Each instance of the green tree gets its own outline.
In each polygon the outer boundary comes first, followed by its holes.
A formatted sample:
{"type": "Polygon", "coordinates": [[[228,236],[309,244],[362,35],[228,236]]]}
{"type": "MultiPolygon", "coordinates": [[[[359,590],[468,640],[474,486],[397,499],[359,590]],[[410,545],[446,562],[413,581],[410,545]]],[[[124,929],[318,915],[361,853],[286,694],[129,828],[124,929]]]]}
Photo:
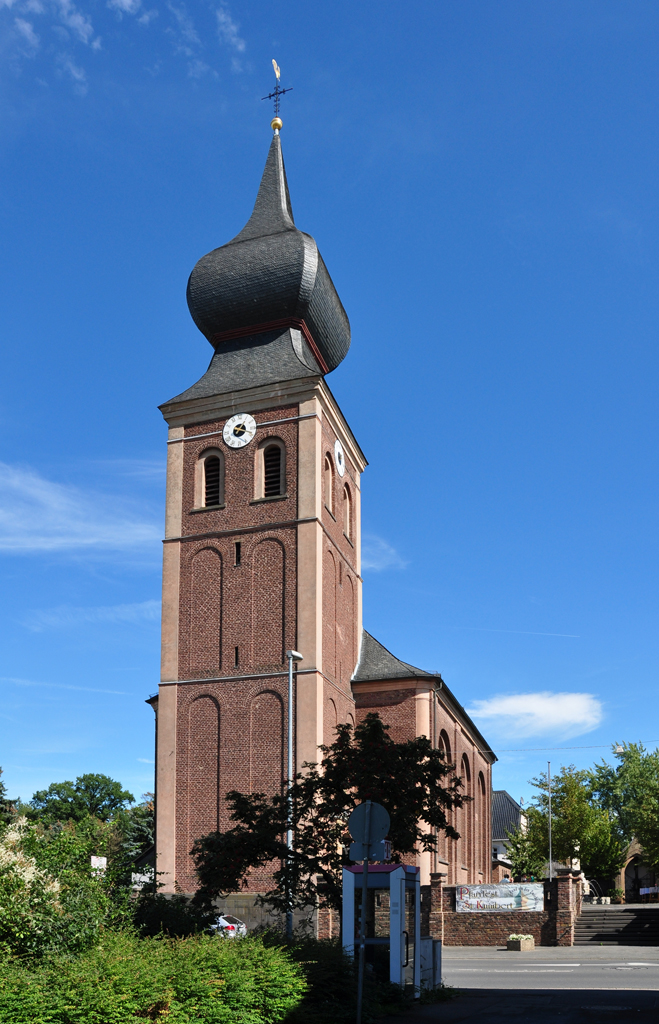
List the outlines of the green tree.
{"type": "Polygon", "coordinates": [[[546,843],[545,835],[547,828],[545,818],[535,807],[529,807],[525,815],[526,819],[525,827],[520,826],[508,833],[507,854],[511,862],[511,872],[514,880],[519,880],[523,877],[543,878],[547,858],[545,853],[546,843]]]}
{"type": "Polygon", "coordinates": [[[2,779],[3,770],[0,767],[0,825],[9,823],[12,819],[14,812],[14,801],[8,799],[6,787],[2,779]]]}
{"type": "Polygon", "coordinates": [[[123,811],[116,819],[122,835],[121,840],[123,851],[132,864],[153,846],[155,839],[155,806],[153,793],[147,793],[143,795],[140,803],[123,811]]]}
{"type": "Polygon", "coordinates": [[[103,774],[89,774],[78,777],[75,782],[52,783],[46,790],[37,791],[30,802],[30,818],[46,823],[71,820],[80,821],[87,817],[93,817],[103,821],[109,820],[129,804],[134,802],[134,797],[130,792],[123,790],[120,783],[103,774]]]}
{"type": "Polygon", "coordinates": [[[650,793],[647,806],[639,811],[636,822],[636,836],[643,852],[643,858],[653,867],[655,871],[659,871],[659,786],[654,793],[650,793]]]}
{"type": "Polygon", "coordinates": [[[320,764],[305,764],[292,785],[294,852],[289,866],[285,838],[287,819],[287,794],[270,797],[260,794],[245,795],[235,791],[227,794],[235,826],[227,832],[214,832],[197,840],[192,851],[201,885],[198,901],[243,888],[252,869],[267,866],[273,873],[274,885],[262,901],[280,911],[287,909],[287,890],[293,894],[293,905],[299,909],[322,903],[338,909],[341,903],[341,867],[349,862],[346,853],[351,840],[346,825],[350,813],[357,804],[369,799],[384,805],[391,816],[390,836],[396,860],[419,849],[434,851],[438,832],[459,838],[447,819],[447,810],[462,805],[461,782],[442,754],[424,737],[401,743],[394,742],[378,715],[372,712],[353,730],[350,725],[339,725],[334,744],[320,748],[324,755],[320,764]]]}
{"type": "Polygon", "coordinates": [[[590,786],[601,807],[608,812],[623,843],[628,844],[635,837],[643,848],[644,856],[655,868],[659,869],[659,749],[649,752],[642,743],[614,747],[614,755],[618,763],[613,765],[603,761],[590,772],[590,786]]]}
{"type": "MultiPolygon", "coordinates": [[[[592,776],[590,770],[577,770],[574,764],[563,768],[552,779],[552,854],[554,859],[568,863],[579,859],[583,872],[590,877],[613,878],[624,861],[625,844],[620,835],[616,821],[611,817],[608,810],[600,805],[592,788],[592,776]]],[[[549,855],[548,836],[548,781],[546,773],[531,781],[539,792],[534,807],[542,820],[532,818],[538,851],[547,859],[549,855]]]]}

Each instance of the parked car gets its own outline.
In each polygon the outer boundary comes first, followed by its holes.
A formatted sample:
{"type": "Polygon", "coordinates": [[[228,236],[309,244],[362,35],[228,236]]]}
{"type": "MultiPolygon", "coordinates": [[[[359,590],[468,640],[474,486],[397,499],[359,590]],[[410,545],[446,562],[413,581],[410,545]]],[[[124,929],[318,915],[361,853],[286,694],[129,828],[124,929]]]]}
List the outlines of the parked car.
{"type": "Polygon", "coordinates": [[[244,922],[229,914],[222,914],[217,917],[215,923],[210,927],[220,936],[226,938],[246,937],[247,933],[247,927],[244,922]]]}

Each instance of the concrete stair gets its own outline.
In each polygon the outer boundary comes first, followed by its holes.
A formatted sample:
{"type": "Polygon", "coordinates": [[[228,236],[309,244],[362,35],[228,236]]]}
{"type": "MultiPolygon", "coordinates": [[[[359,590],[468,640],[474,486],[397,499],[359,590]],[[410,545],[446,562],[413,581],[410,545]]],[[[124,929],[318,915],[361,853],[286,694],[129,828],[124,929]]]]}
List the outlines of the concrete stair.
{"type": "Polygon", "coordinates": [[[575,945],[603,944],[608,945],[644,945],[659,946],[659,905],[635,905],[590,906],[584,905],[581,914],[575,923],[575,945]]]}

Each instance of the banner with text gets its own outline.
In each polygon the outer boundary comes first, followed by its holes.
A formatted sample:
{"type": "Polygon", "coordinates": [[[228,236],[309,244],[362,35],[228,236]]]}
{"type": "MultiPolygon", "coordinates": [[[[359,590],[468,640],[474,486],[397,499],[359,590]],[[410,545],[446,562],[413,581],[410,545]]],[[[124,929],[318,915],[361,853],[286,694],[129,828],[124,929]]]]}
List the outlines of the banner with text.
{"type": "Polygon", "coordinates": [[[481,912],[485,913],[519,911],[544,911],[544,885],[540,883],[501,883],[460,886],[456,886],[456,911],[461,912],[481,912]]]}

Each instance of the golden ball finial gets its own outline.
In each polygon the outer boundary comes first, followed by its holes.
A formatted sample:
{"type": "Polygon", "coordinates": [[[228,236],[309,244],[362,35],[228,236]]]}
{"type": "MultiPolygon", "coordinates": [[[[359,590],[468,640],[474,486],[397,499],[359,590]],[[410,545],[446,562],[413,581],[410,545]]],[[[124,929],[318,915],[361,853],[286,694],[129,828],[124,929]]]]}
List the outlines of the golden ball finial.
{"type": "Polygon", "coordinates": [[[281,119],[276,115],[271,122],[271,126],[274,131],[278,131],[283,127],[283,123],[281,119]]]}

